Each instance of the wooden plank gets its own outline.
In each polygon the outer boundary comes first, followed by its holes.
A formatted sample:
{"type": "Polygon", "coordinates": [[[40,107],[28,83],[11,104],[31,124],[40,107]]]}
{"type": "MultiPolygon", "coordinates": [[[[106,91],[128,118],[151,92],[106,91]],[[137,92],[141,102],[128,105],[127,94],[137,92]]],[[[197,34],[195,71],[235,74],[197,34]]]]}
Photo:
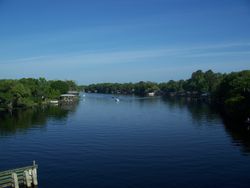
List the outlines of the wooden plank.
{"type": "Polygon", "coordinates": [[[12,173],[12,178],[13,178],[12,182],[13,180],[12,184],[13,182],[12,186],[15,188],[19,188],[19,184],[17,174],[16,173],[12,173]]]}
{"type": "Polygon", "coordinates": [[[7,172],[17,171],[21,171],[27,169],[37,168],[39,166],[35,164],[36,165],[32,165],[24,167],[13,169],[0,172],[0,174],[7,172]]]}
{"type": "Polygon", "coordinates": [[[33,166],[28,166],[14,169],[4,171],[0,172],[0,175],[6,173],[8,173],[14,171],[20,171],[28,169],[37,168],[38,168],[38,165],[35,164],[34,166],[32,165],[33,166]]]}
{"type": "Polygon", "coordinates": [[[0,182],[3,180],[7,179],[11,179],[11,175],[7,175],[9,176],[0,177],[0,182]]]}
{"type": "Polygon", "coordinates": [[[1,188],[9,187],[13,184],[9,183],[5,183],[7,184],[1,184],[1,188]]]}
{"type": "Polygon", "coordinates": [[[11,176],[8,178],[0,180],[0,183],[3,182],[10,180],[11,180],[11,176]]]}
{"type": "MultiPolygon", "coordinates": [[[[11,179],[11,175],[9,175],[7,176],[1,177],[0,179],[0,183],[5,180],[11,179]]],[[[21,174],[17,174],[19,180],[20,179],[24,179],[24,176],[21,174]]]]}
{"type": "Polygon", "coordinates": [[[22,171],[28,169],[33,168],[33,166],[28,166],[26,167],[18,168],[10,170],[8,170],[0,172],[0,176],[6,174],[12,173],[14,171],[19,172],[17,171],[22,171]]]}
{"type": "MultiPolygon", "coordinates": [[[[9,181],[5,180],[7,181],[1,181],[0,184],[0,188],[5,187],[8,185],[9,186],[11,186],[12,182],[11,184],[12,180],[12,179],[7,180],[9,181]]],[[[24,180],[19,180],[18,178],[19,184],[23,184],[24,182],[24,180]]]]}
{"type": "MultiPolygon", "coordinates": [[[[6,179],[0,181],[0,186],[1,184],[4,184],[12,181],[12,178],[6,179]]],[[[24,178],[21,179],[18,177],[19,180],[21,182],[21,181],[23,182],[24,181],[24,178]]],[[[1,186],[0,187],[1,187],[1,186]]]]}
{"type": "Polygon", "coordinates": [[[29,166],[21,168],[19,168],[11,170],[4,171],[0,172],[0,177],[3,176],[10,174],[14,173],[12,172],[17,173],[22,173],[26,170],[33,169],[34,168],[38,168],[38,165],[34,165],[36,166],[29,166]]]}
{"type": "MultiPolygon", "coordinates": [[[[13,170],[8,170],[1,172],[0,173],[0,188],[4,188],[12,186],[18,188],[19,186],[19,184],[27,184],[27,183],[24,171],[29,172],[27,173],[26,173],[31,179],[33,185],[37,185],[38,184],[37,179],[37,171],[38,165],[35,164],[35,161],[33,161],[33,165],[20,168],[12,169],[13,170]]],[[[29,182],[28,184],[30,184],[29,182]]]]}

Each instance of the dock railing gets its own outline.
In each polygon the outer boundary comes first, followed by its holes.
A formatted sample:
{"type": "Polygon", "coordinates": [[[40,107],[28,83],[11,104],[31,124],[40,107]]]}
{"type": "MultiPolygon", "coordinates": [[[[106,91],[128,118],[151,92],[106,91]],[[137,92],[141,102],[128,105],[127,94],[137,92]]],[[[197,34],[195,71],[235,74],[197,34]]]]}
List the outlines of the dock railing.
{"type": "Polygon", "coordinates": [[[27,187],[37,186],[38,184],[37,173],[38,165],[33,160],[33,165],[20,168],[13,169],[0,172],[0,188],[6,188],[8,187],[19,188],[19,184],[20,185],[27,187]]]}

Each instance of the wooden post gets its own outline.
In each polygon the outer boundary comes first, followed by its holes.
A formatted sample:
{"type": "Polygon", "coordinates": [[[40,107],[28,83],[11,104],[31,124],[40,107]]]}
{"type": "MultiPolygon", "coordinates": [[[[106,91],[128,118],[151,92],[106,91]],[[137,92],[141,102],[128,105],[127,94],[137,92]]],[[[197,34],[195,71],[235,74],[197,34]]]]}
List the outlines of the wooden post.
{"type": "Polygon", "coordinates": [[[19,188],[19,185],[20,187],[22,183],[23,185],[24,183],[25,187],[31,188],[34,185],[36,188],[38,184],[37,171],[37,166],[34,160],[33,162],[33,166],[30,166],[14,169],[1,172],[0,173],[0,188],[8,187],[10,186],[13,188],[19,188]],[[20,185],[19,184],[20,182],[20,185]]]}
{"type": "Polygon", "coordinates": [[[37,172],[35,160],[34,159],[33,164],[32,175],[33,185],[36,186],[38,185],[37,174],[37,172]]]}
{"type": "Polygon", "coordinates": [[[12,173],[12,187],[15,188],[19,188],[18,178],[16,173],[12,173]]]}
{"type": "Polygon", "coordinates": [[[26,185],[28,188],[31,187],[32,180],[31,176],[30,176],[28,171],[26,169],[24,172],[24,181],[26,185]]]}
{"type": "Polygon", "coordinates": [[[32,175],[33,185],[36,186],[38,185],[37,175],[37,171],[36,168],[33,168],[32,171],[32,175]]]}

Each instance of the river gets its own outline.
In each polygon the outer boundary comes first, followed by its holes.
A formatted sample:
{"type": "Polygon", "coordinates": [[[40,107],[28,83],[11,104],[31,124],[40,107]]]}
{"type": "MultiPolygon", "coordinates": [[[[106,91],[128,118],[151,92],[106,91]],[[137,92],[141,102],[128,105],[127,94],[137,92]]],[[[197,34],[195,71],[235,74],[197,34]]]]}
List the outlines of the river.
{"type": "Polygon", "coordinates": [[[8,169],[30,165],[34,159],[39,166],[38,173],[39,188],[67,188],[72,187],[95,188],[132,187],[151,188],[193,187],[248,188],[250,184],[250,132],[246,129],[234,128],[234,126],[224,120],[217,111],[204,103],[177,99],[168,99],[159,97],[143,98],[132,96],[120,96],[120,102],[116,102],[111,95],[93,94],[88,94],[81,98],[78,104],[26,110],[0,115],[0,171],[8,169]]]}

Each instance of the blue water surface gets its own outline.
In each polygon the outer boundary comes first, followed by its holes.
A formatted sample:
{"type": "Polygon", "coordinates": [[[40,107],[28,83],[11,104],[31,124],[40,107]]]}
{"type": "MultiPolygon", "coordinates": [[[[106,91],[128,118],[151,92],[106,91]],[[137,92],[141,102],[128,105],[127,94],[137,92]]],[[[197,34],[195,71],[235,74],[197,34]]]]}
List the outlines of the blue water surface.
{"type": "Polygon", "coordinates": [[[93,188],[134,187],[143,188],[152,187],[156,188],[189,187],[194,187],[246,188],[250,187],[250,133],[246,130],[236,129],[225,122],[218,112],[204,103],[189,101],[182,99],[169,99],[158,97],[151,97],[119,96],[120,102],[115,101],[112,95],[94,94],[88,94],[81,98],[78,104],[72,105],[56,106],[16,112],[12,114],[5,114],[0,116],[0,171],[8,169],[30,165],[34,159],[39,164],[38,175],[40,188],[65,188],[74,187],[93,188]]]}

